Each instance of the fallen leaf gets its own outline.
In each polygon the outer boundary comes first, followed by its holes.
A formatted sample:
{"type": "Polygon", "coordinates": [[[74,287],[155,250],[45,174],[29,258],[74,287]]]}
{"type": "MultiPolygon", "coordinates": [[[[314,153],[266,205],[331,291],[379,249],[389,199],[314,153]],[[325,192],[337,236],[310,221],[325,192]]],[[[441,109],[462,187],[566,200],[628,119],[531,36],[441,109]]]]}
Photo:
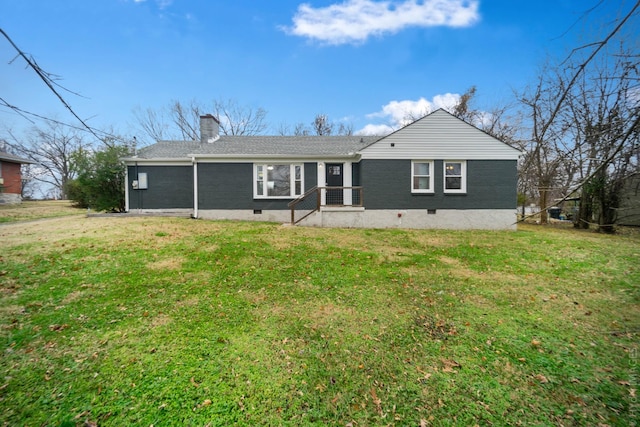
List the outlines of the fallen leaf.
{"type": "Polygon", "coordinates": [[[87,415],[89,415],[89,411],[85,411],[87,410],[84,411],[80,413],[75,416],[75,419],[78,420],[83,417],[87,415]]]}
{"type": "Polygon", "coordinates": [[[375,387],[372,387],[370,392],[377,411],[379,415],[382,415],[381,399],[378,398],[377,395],[375,387]]]}
{"type": "Polygon", "coordinates": [[[200,384],[196,383],[194,377],[191,377],[190,380],[191,384],[195,387],[197,388],[201,385],[200,384]]]}
{"type": "Polygon", "coordinates": [[[443,372],[454,372],[454,368],[460,368],[461,366],[459,363],[453,360],[445,359],[443,359],[442,362],[444,366],[442,369],[443,372]]]}
{"type": "Polygon", "coordinates": [[[541,374],[538,374],[533,377],[539,381],[544,384],[549,382],[549,381],[545,376],[541,374]]]}

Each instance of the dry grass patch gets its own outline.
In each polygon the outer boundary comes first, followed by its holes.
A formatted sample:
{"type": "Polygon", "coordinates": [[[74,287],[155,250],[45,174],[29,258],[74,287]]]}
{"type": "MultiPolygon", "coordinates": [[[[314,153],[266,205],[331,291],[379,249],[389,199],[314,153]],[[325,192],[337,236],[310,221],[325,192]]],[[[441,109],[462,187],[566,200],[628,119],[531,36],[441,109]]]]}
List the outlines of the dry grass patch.
{"type": "Polygon", "coordinates": [[[151,270],[164,271],[177,270],[181,269],[185,261],[184,257],[179,256],[175,257],[161,259],[153,261],[147,264],[147,268],[151,270]]]}
{"type": "Polygon", "coordinates": [[[73,202],[64,200],[58,201],[24,201],[18,204],[0,204],[0,223],[5,222],[26,221],[35,220],[43,218],[47,218],[85,214],[85,210],[73,206],[73,202]]]}
{"type": "Polygon", "coordinates": [[[522,284],[523,280],[522,276],[502,271],[494,271],[490,270],[484,271],[477,271],[470,268],[462,261],[459,259],[446,256],[440,256],[437,260],[449,267],[451,276],[460,279],[468,279],[487,282],[506,282],[516,284],[522,284]]]}

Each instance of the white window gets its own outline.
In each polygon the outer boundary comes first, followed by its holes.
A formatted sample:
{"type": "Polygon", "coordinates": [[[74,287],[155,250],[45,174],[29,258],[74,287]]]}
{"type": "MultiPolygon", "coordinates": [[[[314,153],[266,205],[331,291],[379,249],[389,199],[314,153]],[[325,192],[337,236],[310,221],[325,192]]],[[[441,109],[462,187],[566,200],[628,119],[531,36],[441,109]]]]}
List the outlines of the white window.
{"type": "Polygon", "coordinates": [[[256,164],[254,167],[254,194],[256,198],[290,198],[298,196],[302,194],[303,186],[303,168],[301,164],[256,164]]]}
{"type": "Polygon", "coordinates": [[[466,161],[444,161],[444,193],[466,193],[466,161]]]}
{"type": "Polygon", "coordinates": [[[433,161],[412,161],[412,193],[434,193],[434,186],[433,161]]]}

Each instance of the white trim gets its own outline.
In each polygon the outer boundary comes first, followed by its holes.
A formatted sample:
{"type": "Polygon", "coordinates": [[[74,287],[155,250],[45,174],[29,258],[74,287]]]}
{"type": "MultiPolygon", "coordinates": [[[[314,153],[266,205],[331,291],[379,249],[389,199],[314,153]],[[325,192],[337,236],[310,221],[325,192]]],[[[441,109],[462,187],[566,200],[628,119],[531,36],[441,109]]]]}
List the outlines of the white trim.
{"type": "Polygon", "coordinates": [[[343,203],[346,207],[352,205],[353,201],[353,192],[351,188],[353,181],[352,162],[343,162],[343,187],[347,187],[343,191],[343,203]]]}
{"type": "MultiPolygon", "coordinates": [[[[326,166],[325,162],[317,162],[317,188],[321,189],[326,187],[326,166]]],[[[326,203],[326,192],[321,190],[321,199],[320,203],[323,207],[326,203]]]]}
{"type": "Polygon", "coordinates": [[[193,204],[193,216],[194,218],[198,218],[198,207],[199,209],[198,202],[198,164],[197,160],[193,157],[193,193],[194,197],[193,204]]]}
{"type": "Polygon", "coordinates": [[[191,166],[192,162],[191,158],[187,158],[183,159],[158,159],[150,160],[140,159],[142,160],[135,159],[131,160],[129,159],[125,159],[125,164],[128,166],[142,165],[147,166],[191,166]]]}
{"type": "Polygon", "coordinates": [[[129,188],[129,182],[128,165],[125,165],[125,212],[129,212],[129,195],[130,197],[129,188]]]}
{"type": "MultiPolygon", "coordinates": [[[[410,183],[411,193],[416,194],[432,194],[435,192],[434,185],[434,174],[435,176],[434,161],[432,160],[411,160],[411,181],[410,183]],[[415,163],[424,163],[429,165],[429,189],[414,189],[414,178],[416,177],[415,170],[415,163]]],[[[424,175],[417,175],[421,177],[424,177],[424,175]]]]}
{"type": "Polygon", "coordinates": [[[259,163],[253,163],[253,195],[254,199],[265,199],[269,200],[278,199],[293,199],[303,194],[305,190],[304,187],[304,163],[293,163],[279,161],[281,162],[259,163]],[[268,191],[267,171],[269,166],[289,166],[289,196],[271,196],[267,195],[268,191]],[[264,167],[262,183],[263,182],[263,194],[258,194],[258,167],[264,167]],[[295,192],[296,176],[295,171],[296,167],[300,167],[300,178],[301,184],[299,193],[295,192]]]}
{"type": "MultiPolygon", "coordinates": [[[[467,164],[466,160],[443,160],[443,192],[446,194],[466,194],[467,190],[467,164]],[[461,180],[461,189],[446,189],[447,170],[446,163],[457,163],[461,164],[461,172],[460,176],[461,180]]],[[[451,177],[458,177],[458,175],[448,176],[451,177]]]]}

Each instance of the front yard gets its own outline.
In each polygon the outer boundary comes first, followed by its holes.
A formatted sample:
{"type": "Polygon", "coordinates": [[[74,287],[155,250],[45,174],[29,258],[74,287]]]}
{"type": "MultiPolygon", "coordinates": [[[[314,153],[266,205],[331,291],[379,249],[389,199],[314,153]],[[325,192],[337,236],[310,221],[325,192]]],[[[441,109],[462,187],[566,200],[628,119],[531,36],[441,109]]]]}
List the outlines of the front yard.
{"type": "Polygon", "coordinates": [[[638,421],[638,337],[640,321],[640,239],[636,236],[614,236],[524,225],[517,232],[361,230],[299,228],[262,223],[221,222],[168,218],[70,216],[35,222],[15,222],[0,226],[0,332],[2,347],[0,390],[0,423],[7,425],[211,425],[334,425],[338,426],[509,425],[596,425],[627,426],[638,421]]]}

